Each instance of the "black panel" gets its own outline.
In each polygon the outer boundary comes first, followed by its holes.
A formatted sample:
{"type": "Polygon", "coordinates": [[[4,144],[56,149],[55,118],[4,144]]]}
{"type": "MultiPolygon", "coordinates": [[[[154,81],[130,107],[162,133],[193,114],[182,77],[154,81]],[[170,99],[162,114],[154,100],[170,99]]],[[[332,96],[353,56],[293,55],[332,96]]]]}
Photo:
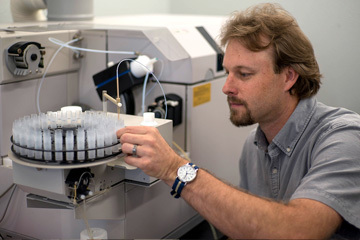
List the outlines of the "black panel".
{"type": "Polygon", "coordinates": [[[223,62],[224,54],[220,47],[217,44],[214,40],[209,34],[204,27],[200,26],[198,27],[196,27],[196,28],[208,42],[210,44],[217,54],[217,71],[222,71],[223,69],[223,62]]]}

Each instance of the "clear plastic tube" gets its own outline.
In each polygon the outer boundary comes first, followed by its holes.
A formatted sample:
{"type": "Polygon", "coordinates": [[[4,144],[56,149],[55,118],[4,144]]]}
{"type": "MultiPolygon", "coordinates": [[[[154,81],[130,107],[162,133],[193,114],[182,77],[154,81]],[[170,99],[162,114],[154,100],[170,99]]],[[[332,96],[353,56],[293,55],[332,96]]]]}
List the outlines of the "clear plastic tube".
{"type": "MultiPolygon", "coordinates": [[[[96,142],[95,136],[96,138],[95,130],[93,129],[88,129],[86,133],[87,133],[86,136],[88,148],[91,149],[95,148],[96,142]]],[[[95,157],[95,150],[89,150],[88,153],[88,159],[94,159],[95,157]]]]}
{"type": "Polygon", "coordinates": [[[26,145],[27,135],[26,126],[21,126],[20,130],[22,134],[20,136],[20,140],[19,142],[21,147],[20,150],[20,155],[25,156],[27,155],[27,149],[24,148],[28,146],[26,145]]]}
{"type": "MultiPolygon", "coordinates": [[[[13,132],[13,141],[17,144],[21,143],[20,142],[20,135],[19,126],[20,128],[19,120],[15,120],[13,123],[12,134],[13,132]]],[[[19,147],[15,145],[14,146],[14,150],[16,153],[20,153],[19,147]]]]}
{"type": "Polygon", "coordinates": [[[47,117],[45,113],[41,113],[40,116],[40,128],[44,130],[45,129],[47,128],[47,117]]]}
{"type": "Polygon", "coordinates": [[[65,47],[69,48],[73,50],[90,52],[97,53],[102,53],[117,54],[121,54],[125,55],[126,54],[130,55],[134,55],[138,54],[134,51],[112,51],[104,50],[90,49],[77,47],[69,45],[72,42],[69,42],[65,43],[57,39],[53,38],[50,37],[49,40],[50,41],[53,43],[54,43],[63,47],[65,47]]]}
{"type": "MultiPolygon", "coordinates": [[[[39,129],[35,131],[35,149],[42,149],[42,133],[40,129],[39,129]]],[[[42,151],[35,151],[35,159],[42,159],[43,155],[42,157],[42,151]]]]}
{"type": "Polygon", "coordinates": [[[54,38],[49,38],[49,41],[60,46],[59,48],[54,54],[48,64],[43,75],[39,84],[37,93],[36,98],[37,109],[39,114],[41,113],[39,98],[40,98],[40,93],[41,87],[44,81],[44,80],[49,68],[57,55],[64,47],[71,49],[75,51],[84,51],[96,53],[100,53],[121,54],[125,54],[134,55],[138,54],[134,51],[115,51],[99,50],[82,48],[76,47],[69,45],[70,44],[79,41],[80,39],[78,38],[71,40],[65,43],[61,41],[54,38]]]}
{"type": "MultiPolygon", "coordinates": [[[[104,142],[105,146],[110,146],[112,143],[112,132],[109,126],[108,126],[106,130],[104,132],[104,142]]],[[[106,149],[105,147],[105,155],[110,155],[112,154],[112,150],[111,147],[107,147],[106,149]]]]}
{"type": "MultiPolygon", "coordinates": [[[[150,69],[140,62],[136,61],[137,60],[129,59],[126,58],[122,60],[117,64],[116,72],[116,76],[120,75],[119,74],[118,72],[119,66],[120,66],[122,62],[127,61],[136,62],[142,66],[147,70],[147,73],[150,73],[155,79],[159,85],[160,88],[162,92],[164,97],[165,109],[165,114],[164,118],[166,119],[167,115],[167,102],[165,93],[163,88],[159,80],[156,76],[150,69]]],[[[143,89],[143,99],[145,98],[145,94],[143,89]]],[[[144,83],[145,87],[146,87],[145,81],[144,83]]],[[[144,89],[144,86],[143,87],[144,89]]]]}
{"type": "Polygon", "coordinates": [[[142,114],[144,114],[145,110],[145,97],[146,97],[145,95],[146,87],[149,75],[149,72],[147,72],[145,77],[143,86],[142,99],[142,114]]]}
{"type": "MultiPolygon", "coordinates": [[[[66,150],[73,150],[74,148],[74,135],[72,130],[68,130],[66,131],[65,142],[66,146],[66,150]]],[[[66,152],[66,160],[69,161],[73,161],[74,159],[74,152],[66,152]]]]}
{"type": "MultiPolygon", "coordinates": [[[[51,150],[51,135],[50,130],[46,129],[43,132],[43,144],[44,150],[51,150]]],[[[46,151],[44,153],[44,158],[47,162],[48,161],[52,160],[52,153],[47,151],[46,151]]]]}
{"type": "MultiPolygon", "coordinates": [[[[58,151],[62,151],[63,149],[63,141],[62,130],[58,129],[56,131],[55,129],[55,134],[54,138],[55,144],[55,150],[58,151]]],[[[61,152],[55,152],[55,160],[58,161],[62,161],[63,159],[63,153],[61,152]]]]}
{"type": "MultiPolygon", "coordinates": [[[[26,132],[22,134],[26,134],[27,147],[32,149],[35,148],[35,137],[34,139],[35,130],[34,128],[30,126],[26,132]]],[[[35,157],[35,153],[34,150],[32,150],[28,149],[27,154],[27,155],[29,158],[33,158],[35,157]]]]}
{"type": "Polygon", "coordinates": [[[99,158],[104,157],[104,129],[100,128],[102,129],[97,129],[96,134],[96,147],[98,148],[97,151],[97,157],[99,158]]]}
{"type": "MultiPolygon", "coordinates": [[[[135,55],[139,54],[134,51],[115,51],[101,50],[82,48],[69,45],[70,44],[79,40],[80,39],[75,39],[65,43],[57,39],[53,38],[49,38],[49,41],[60,46],[60,47],[53,56],[48,65],[44,73],[40,83],[39,86],[37,94],[37,101],[36,99],[38,112],[41,113],[39,101],[40,89],[49,67],[52,64],[53,60],[61,49],[65,47],[71,49],[75,51],[84,51],[96,53],[100,53],[121,54],[128,54],[135,55]]],[[[165,93],[161,85],[159,80],[151,70],[143,64],[142,63],[132,59],[122,59],[124,60],[120,61],[118,65],[116,71],[116,75],[118,79],[118,69],[120,64],[124,61],[131,61],[136,62],[144,67],[147,71],[146,77],[144,81],[143,92],[142,114],[144,113],[145,109],[144,103],[146,101],[144,100],[146,96],[145,91],[149,75],[150,72],[152,75],[156,80],[160,87],[164,97],[165,105],[165,119],[167,116],[167,105],[165,93]]],[[[163,70],[163,66],[162,66],[160,75],[161,75],[163,70]]],[[[162,60],[161,63],[163,64],[162,60]]]]}
{"type": "MultiPolygon", "coordinates": [[[[41,87],[43,83],[49,68],[52,64],[52,63],[57,55],[64,47],[65,46],[61,46],[54,54],[48,64],[45,70],[44,74],[43,74],[39,84],[37,93],[36,98],[37,109],[39,114],[41,113],[40,106],[39,97],[40,99],[40,93],[41,87]]],[[[77,38],[67,42],[66,44],[69,44],[81,40],[77,38]]]]}
{"type": "Polygon", "coordinates": [[[77,154],[77,158],[79,161],[83,161],[85,158],[85,151],[78,151],[80,150],[84,150],[85,148],[85,132],[83,128],[79,128],[78,130],[77,128],[77,138],[76,136],[77,144],[77,150],[78,150],[77,154]]]}

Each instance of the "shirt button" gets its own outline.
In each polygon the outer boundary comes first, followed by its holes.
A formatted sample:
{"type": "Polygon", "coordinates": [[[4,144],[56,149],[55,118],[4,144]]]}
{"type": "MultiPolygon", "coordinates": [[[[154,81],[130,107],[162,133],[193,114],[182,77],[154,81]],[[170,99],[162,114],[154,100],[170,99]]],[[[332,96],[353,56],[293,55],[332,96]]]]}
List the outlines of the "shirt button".
{"type": "Polygon", "coordinates": [[[273,174],[276,174],[278,171],[275,167],[272,171],[273,174]]]}
{"type": "Polygon", "coordinates": [[[288,152],[292,151],[290,150],[292,149],[288,147],[286,150],[288,152]]]}

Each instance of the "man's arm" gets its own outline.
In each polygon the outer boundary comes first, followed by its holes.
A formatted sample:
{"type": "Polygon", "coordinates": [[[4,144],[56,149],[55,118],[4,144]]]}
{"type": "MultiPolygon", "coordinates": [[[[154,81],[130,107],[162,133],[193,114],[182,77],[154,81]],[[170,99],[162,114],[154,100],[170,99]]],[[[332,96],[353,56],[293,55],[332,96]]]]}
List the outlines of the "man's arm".
{"type": "Polygon", "coordinates": [[[283,204],[248,194],[232,187],[220,181],[210,174],[203,170],[199,170],[198,175],[195,181],[188,184],[182,191],[182,197],[206,219],[208,220],[222,232],[233,239],[246,238],[279,239],[279,238],[314,239],[322,239],[330,237],[340,225],[342,221],[341,217],[336,211],[320,202],[308,199],[299,199],[293,200],[287,204],[283,204]]]}
{"type": "MultiPolygon", "coordinates": [[[[241,191],[222,182],[204,170],[200,169],[195,180],[187,184],[182,191],[182,197],[206,219],[214,225],[223,233],[232,238],[304,238],[309,239],[330,237],[342,223],[342,218],[336,211],[322,203],[308,199],[297,199],[285,204],[263,199],[241,191]]],[[[142,127],[127,127],[119,130],[117,134],[122,144],[122,152],[130,154],[124,159],[129,164],[138,167],[147,174],[161,179],[171,187],[176,177],[177,168],[188,162],[176,154],[160,135],[156,128],[142,127]],[[131,156],[133,144],[137,144],[137,157],[131,156]]]]}

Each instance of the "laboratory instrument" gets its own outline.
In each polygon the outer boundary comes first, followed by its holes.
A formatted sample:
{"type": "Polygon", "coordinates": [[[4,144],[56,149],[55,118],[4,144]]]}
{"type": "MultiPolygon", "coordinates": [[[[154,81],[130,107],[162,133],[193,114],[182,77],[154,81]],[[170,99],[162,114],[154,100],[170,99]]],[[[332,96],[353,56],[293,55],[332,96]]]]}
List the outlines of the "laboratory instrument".
{"type": "Polygon", "coordinates": [[[222,51],[218,46],[216,38],[223,19],[218,17],[196,18],[176,16],[146,16],[138,17],[107,17],[80,22],[60,22],[16,23],[1,27],[12,31],[0,31],[0,46],[3,56],[0,61],[3,70],[0,74],[0,151],[3,165],[0,166],[1,186],[0,192],[4,192],[14,182],[17,188],[0,200],[0,212],[6,215],[0,223],[0,231],[15,237],[50,238],[77,238],[86,227],[105,229],[109,238],[178,238],[203,220],[182,198],[175,199],[169,194],[170,188],[162,182],[125,163],[114,136],[114,129],[126,126],[144,124],[143,113],[149,111],[162,118],[155,118],[156,126],[169,144],[181,155],[190,158],[192,162],[235,185],[238,181],[238,172],[236,168],[243,141],[253,127],[238,129],[234,128],[228,119],[229,113],[225,95],[220,92],[226,78],[222,65],[222,51]],[[33,219],[37,219],[38,224],[33,225],[33,219]]]}

